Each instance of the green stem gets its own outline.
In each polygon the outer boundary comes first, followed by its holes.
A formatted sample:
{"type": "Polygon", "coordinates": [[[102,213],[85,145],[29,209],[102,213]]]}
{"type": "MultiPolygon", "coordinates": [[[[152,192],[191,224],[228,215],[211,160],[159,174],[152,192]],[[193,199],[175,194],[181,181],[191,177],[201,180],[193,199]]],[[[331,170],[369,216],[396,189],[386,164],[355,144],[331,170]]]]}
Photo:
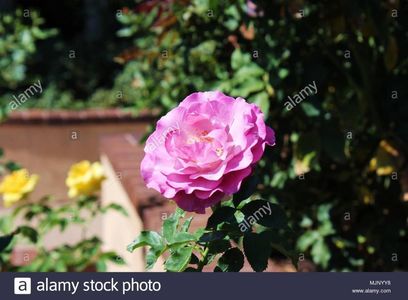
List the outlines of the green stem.
{"type": "Polygon", "coordinates": [[[207,243],[204,250],[202,253],[203,258],[202,259],[198,264],[198,268],[197,269],[198,271],[202,271],[204,266],[207,264],[208,260],[208,255],[209,249],[207,245],[207,243]]]}

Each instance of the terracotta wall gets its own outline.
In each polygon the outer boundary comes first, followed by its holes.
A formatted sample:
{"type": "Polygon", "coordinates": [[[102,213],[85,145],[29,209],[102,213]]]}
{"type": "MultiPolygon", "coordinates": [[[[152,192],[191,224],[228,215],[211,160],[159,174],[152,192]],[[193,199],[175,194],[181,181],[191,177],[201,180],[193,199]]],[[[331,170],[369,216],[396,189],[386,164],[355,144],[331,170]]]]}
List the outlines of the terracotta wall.
{"type": "Polygon", "coordinates": [[[66,198],[67,190],[64,183],[68,169],[72,164],[81,160],[86,159],[93,161],[98,160],[100,156],[99,147],[99,140],[102,135],[116,133],[144,132],[147,124],[136,122],[127,122],[125,123],[105,123],[51,124],[6,124],[0,125],[0,148],[4,149],[6,159],[14,160],[30,170],[29,171],[40,175],[40,180],[34,196],[40,196],[46,194],[52,194],[62,199],[66,198]],[[77,134],[77,139],[71,138],[76,136],[77,134]]]}

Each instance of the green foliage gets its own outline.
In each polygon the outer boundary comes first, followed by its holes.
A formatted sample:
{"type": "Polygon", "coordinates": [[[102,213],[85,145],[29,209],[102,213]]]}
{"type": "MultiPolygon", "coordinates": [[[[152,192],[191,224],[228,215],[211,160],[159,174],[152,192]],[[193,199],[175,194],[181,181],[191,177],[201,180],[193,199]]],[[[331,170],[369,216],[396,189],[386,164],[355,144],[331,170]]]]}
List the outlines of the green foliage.
{"type": "Polygon", "coordinates": [[[244,256],[239,248],[230,248],[221,256],[219,260],[216,268],[215,271],[228,272],[237,272],[242,269],[242,268],[244,264],[244,256]]]}
{"type": "MultiPolygon", "coordinates": [[[[332,236],[335,232],[332,226],[329,213],[331,206],[326,204],[318,207],[317,217],[318,225],[315,229],[310,229],[303,234],[297,241],[299,250],[304,251],[311,249],[311,253],[313,261],[317,264],[327,268],[329,262],[331,257],[330,248],[329,250],[328,246],[325,241],[326,238],[332,236]]],[[[305,227],[310,227],[310,220],[304,219],[303,223],[305,227]]]]}
{"type": "MultiPolygon", "coordinates": [[[[102,242],[96,237],[88,237],[87,228],[96,217],[109,211],[116,211],[127,216],[127,212],[121,206],[114,204],[102,206],[97,196],[81,196],[65,204],[56,204],[53,198],[48,195],[36,201],[21,200],[18,205],[13,208],[11,212],[0,219],[0,271],[43,272],[83,271],[87,269],[101,271],[106,271],[106,262],[112,262],[118,264],[124,264],[123,259],[113,252],[106,252],[102,250],[102,242]],[[81,238],[75,243],[65,244],[49,249],[44,246],[44,239],[49,232],[57,230],[62,233],[73,226],[79,226],[82,232],[81,238]],[[15,266],[11,260],[13,251],[20,243],[29,244],[36,256],[26,265],[20,266],[15,266]],[[20,225],[16,227],[17,220],[20,225]]],[[[0,163],[1,176],[20,167],[14,162],[0,163]]],[[[0,151],[0,158],[4,152],[0,151]]]]}
{"type": "Polygon", "coordinates": [[[293,250],[293,245],[286,243],[283,234],[289,235],[293,234],[281,209],[275,204],[262,200],[257,200],[244,204],[245,202],[236,198],[235,203],[231,200],[213,207],[213,213],[209,218],[205,229],[199,229],[193,233],[188,233],[191,218],[185,219],[185,214],[179,207],[171,216],[164,220],[161,234],[153,231],[143,231],[128,247],[128,251],[133,251],[137,248],[149,246],[146,258],[147,269],[151,269],[161,255],[165,257],[164,269],[171,272],[190,271],[202,271],[204,267],[219,259],[214,271],[231,272],[237,272],[244,266],[244,252],[250,264],[255,271],[264,271],[273,250],[277,251],[295,261],[295,256],[293,250]],[[271,207],[271,213],[262,210],[265,204],[271,207]],[[242,230],[243,223],[247,225],[246,230],[242,230]],[[255,222],[250,221],[253,217],[255,222]]]}
{"type": "MultiPolygon", "coordinates": [[[[245,185],[233,200],[233,205],[240,209],[253,197],[281,205],[288,214],[288,222],[296,237],[287,237],[287,242],[296,245],[306,258],[314,261],[320,270],[346,270],[387,271],[408,269],[408,259],[391,260],[393,253],[406,253],[408,249],[406,222],[408,211],[407,202],[401,201],[401,194],[406,193],[408,144],[408,112],[406,78],[408,73],[406,20],[407,6],[406,2],[374,1],[252,1],[257,8],[253,12],[245,0],[231,1],[153,1],[153,5],[137,2],[116,17],[122,28],[110,27],[111,31],[103,36],[104,43],[89,43],[77,38],[73,41],[62,37],[50,47],[46,44],[38,54],[42,58],[36,69],[31,68],[32,52],[27,52],[18,39],[13,38],[14,48],[26,51],[23,64],[28,71],[22,73],[9,55],[3,55],[0,61],[8,66],[16,66],[7,76],[18,74],[47,80],[46,88],[38,101],[28,102],[27,106],[78,108],[89,106],[134,107],[137,111],[151,107],[163,114],[192,92],[219,89],[236,97],[245,97],[262,108],[266,121],[276,132],[277,141],[274,150],[267,149],[257,171],[258,179],[245,185]],[[284,102],[314,80],[318,89],[316,93],[288,112],[284,102]],[[77,47],[82,54],[75,60],[65,60],[68,50],[77,47]],[[318,218],[321,207],[329,207],[325,221],[318,218]],[[113,56],[120,65],[112,66],[113,56]],[[398,17],[392,17],[393,9],[397,10],[398,17]],[[89,45],[103,45],[103,50],[89,45]],[[117,38],[111,33],[117,29],[117,38]]],[[[1,86],[0,118],[5,115],[4,105],[15,90],[1,86]]],[[[235,218],[244,216],[234,214],[232,221],[221,222],[218,216],[213,217],[209,229],[218,228],[219,224],[233,226],[235,218]]],[[[209,241],[220,241],[225,232],[207,232],[202,235],[209,241]]],[[[231,210],[225,208],[219,215],[231,217],[231,210]]],[[[14,29],[9,27],[8,32],[1,40],[14,35],[14,29]]],[[[8,79],[7,86],[17,81],[8,79]]],[[[60,1],[66,7],[68,2],[60,1]]]]}
{"type": "MultiPolygon", "coordinates": [[[[257,189],[254,197],[281,204],[288,213],[287,221],[296,234],[286,239],[322,270],[353,270],[378,271],[408,269],[408,261],[400,255],[397,261],[391,259],[393,253],[404,253],[408,251],[406,221],[408,214],[407,202],[401,201],[402,194],[406,192],[406,165],[408,154],[408,113],[406,79],[408,72],[407,58],[402,54],[408,52],[406,20],[400,16],[408,11],[406,3],[382,0],[377,2],[363,1],[253,1],[257,9],[252,13],[245,1],[192,1],[186,4],[164,3],[154,10],[144,7],[147,17],[141,17],[137,9],[124,14],[119,20],[123,25],[121,35],[134,40],[133,53],[115,83],[115,89],[123,90],[127,102],[134,101],[134,108],[159,108],[164,113],[191,92],[218,89],[236,97],[244,97],[260,106],[265,114],[266,122],[275,130],[277,138],[275,149],[268,149],[257,171],[259,180],[248,184],[234,197],[234,201],[249,198],[255,185],[257,189]],[[319,90],[290,111],[286,109],[285,102],[313,81],[319,90]],[[366,239],[364,243],[357,242],[360,235],[366,239]],[[392,17],[393,9],[397,9],[398,17],[392,17]],[[319,216],[323,210],[326,216],[324,220],[319,216]]],[[[213,215],[209,225],[211,229],[217,228],[219,217],[213,215]]],[[[206,239],[213,240],[219,232],[208,232],[206,239]]],[[[230,209],[224,209],[218,214],[230,217],[230,209]]],[[[243,207],[250,200],[240,202],[243,207]]],[[[277,223],[278,217],[270,220],[277,223]]]]}
{"type": "Polygon", "coordinates": [[[184,213],[181,209],[177,209],[176,212],[166,219],[163,223],[163,227],[162,234],[150,231],[144,231],[128,246],[128,250],[132,252],[137,248],[145,246],[150,246],[149,250],[146,256],[147,264],[147,270],[153,267],[157,260],[164,252],[169,251],[170,254],[165,263],[165,268],[167,271],[178,272],[185,270],[190,261],[193,249],[192,243],[197,241],[201,233],[192,234],[188,233],[188,230],[191,222],[191,218],[186,220],[181,224],[179,219],[184,218],[184,213]]]}
{"type": "Polygon", "coordinates": [[[36,41],[46,39],[56,34],[56,30],[45,30],[40,27],[45,21],[33,10],[30,18],[23,17],[23,10],[16,10],[14,15],[10,14],[0,15],[0,88],[6,87],[11,88],[15,88],[23,83],[27,83],[27,67],[30,59],[36,51],[36,41]]]}
{"type": "Polygon", "coordinates": [[[3,218],[0,223],[0,232],[4,234],[12,230],[15,218],[21,218],[28,224],[20,226],[11,233],[1,238],[1,244],[8,242],[14,237],[15,242],[11,243],[10,247],[1,247],[0,256],[0,269],[4,271],[39,271],[44,272],[55,271],[59,272],[64,271],[81,271],[90,268],[95,268],[99,271],[106,271],[106,263],[109,261],[118,264],[124,264],[123,260],[114,253],[102,251],[102,242],[96,237],[86,237],[86,230],[92,220],[100,213],[104,213],[111,209],[118,210],[116,207],[102,207],[96,197],[84,197],[76,201],[59,206],[54,205],[51,197],[44,197],[38,202],[28,202],[20,205],[14,209],[12,214],[3,218]],[[57,230],[63,232],[73,225],[82,226],[82,238],[74,244],[64,244],[51,249],[45,248],[43,244],[43,240],[46,235],[53,230],[57,230]],[[18,241],[23,239],[28,241],[32,246],[36,254],[34,258],[28,265],[20,266],[13,265],[10,260],[13,249],[18,245],[18,241]]]}
{"type": "Polygon", "coordinates": [[[243,241],[243,245],[246,257],[247,257],[250,264],[253,269],[258,272],[266,269],[271,250],[270,247],[270,241],[268,238],[267,232],[255,233],[249,232],[244,235],[243,241]]]}
{"type": "Polygon", "coordinates": [[[35,10],[31,12],[30,18],[25,17],[22,10],[17,9],[14,14],[6,14],[0,13],[0,121],[4,119],[9,110],[8,103],[9,103],[13,93],[26,86],[31,84],[30,80],[34,79],[28,75],[28,68],[32,65],[32,61],[37,49],[36,45],[38,41],[46,39],[55,35],[56,29],[43,29],[42,25],[44,21],[35,10]]]}

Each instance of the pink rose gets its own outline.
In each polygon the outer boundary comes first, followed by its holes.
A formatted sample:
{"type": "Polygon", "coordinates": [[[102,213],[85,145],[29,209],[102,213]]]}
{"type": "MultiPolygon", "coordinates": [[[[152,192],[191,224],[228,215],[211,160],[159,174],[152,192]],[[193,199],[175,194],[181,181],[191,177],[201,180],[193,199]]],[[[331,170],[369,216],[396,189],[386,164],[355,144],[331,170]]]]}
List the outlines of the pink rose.
{"type": "Polygon", "coordinates": [[[214,92],[198,92],[190,95],[157,122],[156,130],[149,136],[144,150],[146,154],[141,164],[141,174],[148,187],[156,189],[166,198],[174,199],[183,210],[205,213],[205,208],[216,204],[226,196],[236,193],[239,189],[243,180],[251,174],[252,167],[263,155],[265,144],[274,145],[275,139],[273,130],[265,125],[262,111],[254,104],[249,104],[242,98],[234,99],[218,91],[214,92]]]}

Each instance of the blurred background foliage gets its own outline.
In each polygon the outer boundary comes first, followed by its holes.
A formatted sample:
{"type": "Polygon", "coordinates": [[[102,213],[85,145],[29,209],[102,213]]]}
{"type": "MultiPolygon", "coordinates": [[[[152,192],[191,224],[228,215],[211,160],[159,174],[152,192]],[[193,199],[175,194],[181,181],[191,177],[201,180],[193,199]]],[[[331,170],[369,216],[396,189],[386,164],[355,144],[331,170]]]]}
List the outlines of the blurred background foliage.
{"type": "Polygon", "coordinates": [[[408,59],[407,2],[397,0],[363,1],[346,0],[318,1],[295,0],[249,1],[180,0],[120,1],[105,0],[45,1],[3,1],[1,5],[0,32],[0,105],[4,116],[11,96],[23,91],[35,80],[40,79],[45,90],[38,98],[26,102],[23,108],[36,107],[46,108],[125,107],[136,110],[154,109],[163,114],[193,91],[219,89],[233,96],[241,96],[259,105],[277,134],[277,146],[267,152],[256,173],[259,178],[258,188],[261,197],[280,204],[285,207],[297,236],[292,242],[306,259],[310,259],[322,270],[347,270],[372,271],[408,270],[408,242],[407,233],[408,211],[408,120],[407,83],[408,59]],[[319,91],[288,112],[284,106],[288,96],[292,96],[314,81],[319,91]],[[28,8],[31,17],[23,16],[28,8]]]}

